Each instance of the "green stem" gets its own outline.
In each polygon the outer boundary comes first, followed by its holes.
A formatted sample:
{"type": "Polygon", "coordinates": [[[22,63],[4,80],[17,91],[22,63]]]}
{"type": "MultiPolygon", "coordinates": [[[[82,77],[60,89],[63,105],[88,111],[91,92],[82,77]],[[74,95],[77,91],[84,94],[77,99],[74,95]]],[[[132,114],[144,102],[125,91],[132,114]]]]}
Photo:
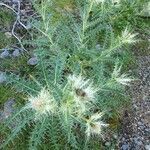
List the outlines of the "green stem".
{"type": "Polygon", "coordinates": [[[89,17],[89,13],[91,12],[93,6],[94,0],[92,0],[88,9],[87,8],[87,12],[86,13],[86,9],[83,15],[83,21],[82,34],[82,40],[83,42],[86,26],[87,28],[87,21],[89,17]]]}

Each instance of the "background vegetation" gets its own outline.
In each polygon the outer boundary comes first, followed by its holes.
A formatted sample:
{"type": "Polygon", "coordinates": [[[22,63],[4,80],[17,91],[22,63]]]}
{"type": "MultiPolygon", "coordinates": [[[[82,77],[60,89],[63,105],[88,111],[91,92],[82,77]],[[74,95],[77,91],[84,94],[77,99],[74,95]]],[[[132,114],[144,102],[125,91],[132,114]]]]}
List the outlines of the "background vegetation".
{"type": "MultiPolygon", "coordinates": [[[[133,54],[137,48],[139,53],[143,53],[145,48],[147,48],[143,42],[148,45],[149,31],[149,15],[147,10],[146,12],[148,1],[144,0],[127,0],[112,2],[96,3],[96,0],[90,8],[92,1],[75,1],[69,0],[53,1],[45,0],[41,1],[35,0],[33,3],[33,7],[37,13],[39,19],[28,18],[33,28],[29,29],[30,34],[26,34],[23,44],[30,52],[23,52],[20,57],[16,58],[11,57],[0,60],[0,70],[5,72],[9,75],[8,78],[9,84],[0,84],[0,103],[3,104],[10,97],[16,99],[17,104],[24,105],[24,100],[29,94],[36,95],[34,90],[40,90],[40,88],[34,83],[38,81],[44,88],[46,86],[52,90],[55,97],[60,101],[61,91],[59,91],[61,84],[62,88],[66,82],[66,77],[70,74],[81,74],[87,78],[91,79],[101,90],[98,93],[96,106],[94,110],[105,111],[105,121],[111,125],[107,130],[106,134],[112,133],[117,131],[123,108],[129,104],[129,99],[124,92],[125,88],[113,80],[113,76],[114,66],[122,66],[121,74],[125,72],[128,73],[128,69],[133,69],[136,65],[136,61],[133,54]],[[122,39],[122,33],[126,28],[133,33],[139,33],[138,37],[139,41],[136,46],[127,44],[125,41],[127,39],[122,39]],[[31,66],[27,63],[28,59],[34,54],[38,59],[38,64],[35,66],[31,66]]],[[[67,149],[80,149],[84,146],[79,142],[78,148],[74,147],[77,144],[73,141],[66,142],[64,137],[65,133],[60,132],[56,132],[59,128],[55,130],[52,128],[50,132],[54,131],[55,133],[44,135],[44,138],[55,135],[53,141],[49,140],[43,140],[44,144],[40,144],[43,139],[32,137],[44,131],[38,131],[41,126],[41,122],[38,122],[33,130],[34,123],[21,132],[22,134],[18,140],[13,138],[18,135],[19,127],[13,133],[12,139],[15,144],[8,145],[8,149],[13,146],[16,149],[21,146],[23,150],[28,144],[31,149],[37,146],[33,147],[28,143],[28,139],[33,138],[32,140],[38,139],[36,145],[40,145],[39,149],[46,149],[50,146],[60,149],[65,145],[67,149]],[[61,135],[57,133],[61,133],[62,138],[61,143],[58,137],[61,135]],[[21,140],[25,142],[17,142],[21,140]]],[[[8,48],[11,54],[13,50],[12,45],[19,43],[12,37],[8,37],[6,33],[11,27],[15,17],[6,9],[2,8],[0,14],[1,17],[0,24],[1,29],[3,29],[0,35],[1,39],[0,46],[2,52],[4,48],[8,48]]],[[[93,138],[89,144],[89,149],[109,149],[105,147],[101,138],[93,138]]],[[[7,132],[3,132],[3,136],[8,135],[9,132],[7,128],[7,132]]],[[[112,148],[116,148],[114,142],[116,141],[112,141],[112,148]]],[[[57,120],[52,126],[57,128],[57,120]]],[[[28,117],[28,113],[27,116],[26,121],[28,117]]]]}

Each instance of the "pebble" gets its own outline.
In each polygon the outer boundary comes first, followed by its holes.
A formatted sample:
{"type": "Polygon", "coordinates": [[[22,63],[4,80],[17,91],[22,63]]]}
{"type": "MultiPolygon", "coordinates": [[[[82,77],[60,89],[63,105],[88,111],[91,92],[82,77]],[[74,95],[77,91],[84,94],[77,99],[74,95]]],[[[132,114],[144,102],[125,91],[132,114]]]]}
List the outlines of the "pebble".
{"type": "Polygon", "coordinates": [[[138,124],[138,125],[142,126],[140,125],[143,125],[143,123],[139,121],[138,124]]]}
{"type": "Polygon", "coordinates": [[[142,141],[138,141],[136,144],[138,145],[142,145],[143,144],[142,141]]]}
{"type": "Polygon", "coordinates": [[[2,121],[9,117],[11,114],[12,116],[13,111],[14,113],[15,107],[14,109],[15,101],[14,99],[8,99],[4,104],[4,109],[2,110],[0,110],[0,120],[2,121]]]}
{"type": "Polygon", "coordinates": [[[37,57],[33,57],[29,59],[27,63],[29,65],[37,65],[38,61],[37,57]]]}
{"type": "MultiPolygon", "coordinates": [[[[0,111],[0,120],[3,121],[12,115],[12,114],[15,110],[15,106],[16,102],[15,104],[15,99],[9,98],[11,99],[9,99],[4,103],[4,107],[3,111],[0,111]]],[[[11,122],[8,127],[13,130],[14,128],[15,130],[15,128],[18,124],[16,119],[15,122],[11,122]]]]}
{"type": "Polygon", "coordinates": [[[19,57],[20,56],[20,52],[19,49],[15,49],[12,54],[14,58],[15,57],[19,57]]]}
{"type": "Polygon", "coordinates": [[[8,118],[14,111],[15,100],[13,99],[8,99],[4,104],[4,113],[3,111],[4,118],[8,118]]]}
{"type": "Polygon", "coordinates": [[[148,69],[150,65],[150,57],[141,57],[140,55],[140,58],[138,58],[139,63],[138,64],[139,66],[137,70],[138,78],[139,76],[140,81],[139,83],[135,83],[135,85],[132,89],[131,87],[132,104],[132,108],[130,114],[131,117],[128,117],[128,122],[124,124],[125,120],[123,120],[123,125],[122,129],[123,129],[119,139],[120,139],[119,144],[120,149],[127,150],[133,149],[134,150],[150,150],[150,144],[149,146],[150,141],[149,136],[150,127],[148,123],[149,121],[149,114],[148,114],[150,106],[149,99],[150,101],[149,95],[150,85],[148,79],[149,81],[149,77],[150,71],[149,73],[148,69]],[[132,122],[131,123],[131,124],[128,123],[132,122]]]}
{"type": "Polygon", "coordinates": [[[148,150],[150,150],[150,145],[145,145],[145,149],[148,150]]]}
{"type": "Polygon", "coordinates": [[[0,54],[0,58],[6,58],[10,56],[10,54],[8,50],[6,49],[0,54]]]}
{"type": "Polygon", "coordinates": [[[128,144],[124,144],[123,146],[122,144],[122,150],[129,150],[129,145],[128,144]]]}

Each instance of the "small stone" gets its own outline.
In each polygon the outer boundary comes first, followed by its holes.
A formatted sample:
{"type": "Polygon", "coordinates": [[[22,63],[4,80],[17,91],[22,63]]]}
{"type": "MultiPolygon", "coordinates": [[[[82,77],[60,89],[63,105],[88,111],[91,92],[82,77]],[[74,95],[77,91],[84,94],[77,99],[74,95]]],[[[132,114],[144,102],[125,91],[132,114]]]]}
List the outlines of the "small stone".
{"type": "Polygon", "coordinates": [[[150,145],[145,145],[145,149],[148,150],[150,150],[150,145]]]}
{"type": "Polygon", "coordinates": [[[136,104],[133,104],[133,106],[136,110],[138,108],[136,104]]]}
{"type": "MultiPolygon", "coordinates": [[[[16,104],[14,99],[8,99],[4,104],[4,109],[2,113],[1,118],[2,121],[8,118],[9,116],[10,118],[12,114],[15,110],[15,104],[16,104]]],[[[14,121],[16,122],[11,122],[8,127],[13,130],[18,124],[17,120],[14,121]]]]}
{"type": "Polygon", "coordinates": [[[20,55],[20,53],[19,49],[15,49],[12,54],[14,57],[19,57],[20,55]]]}
{"type": "Polygon", "coordinates": [[[6,77],[4,72],[0,72],[0,83],[4,83],[6,81],[6,77]]]}
{"type": "Polygon", "coordinates": [[[150,129],[148,128],[145,129],[146,132],[150,132],[150,129]]]}
{"type": "Polygon", "coordinates": [[[139,145],[142,145],[142,141],[138,141],[137,144],[137,145],[141,146],[139,145]]]}
{"type": "Polygon", "coordinates": [[[124,144],[123,146],[122,144],[122,150],[129,150],[129,145],[128,144],[124,144]]]}
{"type": "Polygon", "coordinates": [[[6,48],[0,55],[0,58],[6,58],[10,56],[9,52],[6,48]]]}
{"type": "Polygon", "coordinates": [[[11,99],[7,100],[4,104],[4,112],[3,113],[5,118],[8,118],[14,111],[15,100],[14,99],[11,99]]]}
{"type": "Polygon", "coordinates": [[[142,125],[140,127],[141,130],[144,130],[145,127],[142,125]]]}
{"type": "Polygon", "coordinates": [[[138,140],[140,139],[136,137],[133,138],[133,139],[136,144],[137,144],[138,140]]]}
{"type": "Polygon", "coordinates": [[[29,59],[27,63],[29,64],[27,65],[35,65],[39,62],[38,61],[37,57],[33,57],[29,59]]]}
{"type": "Polygon", "coordinates": [[[143,124],[143,123],[139,121],[138,124],[138,125],[142,126],[143,124]]]}

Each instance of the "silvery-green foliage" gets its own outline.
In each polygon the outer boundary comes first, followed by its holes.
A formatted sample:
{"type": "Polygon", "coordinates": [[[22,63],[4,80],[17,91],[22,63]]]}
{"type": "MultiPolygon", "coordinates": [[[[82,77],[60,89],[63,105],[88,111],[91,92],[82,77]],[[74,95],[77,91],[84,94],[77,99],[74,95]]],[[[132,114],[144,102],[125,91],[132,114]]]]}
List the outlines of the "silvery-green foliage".
{"type": "MultiPolygon", "coordinates": [[[[7,129],[6,127],[16,121],[17,124],[8,136],[2,147],[6,146],[22,133],[26,130],[28,132],[28,144],[26,145],[26,149],[43,149],[48,145],[48,149],[96,149],[100,139],[99,136],[103,136],[102,128],[108,126],[107,120],[117,114],[118,115],[123,102],[124,95],[122,91],[125,88],[119,83],[125,83],[125,74],[121,74],[121,67],[117,71],[116,67],[113,69],[118,59],[117,54],[121,54],[121,50],[126,44],[135,42],[135,34],[130,33],[126,27],[121,35],[116,36],[113,32],[113,28],[108,21],[112,14],[119,9],[119,3],[117,7],[110,1],[99,2],[94,0],[87,0],[83,1],[79,0],[75,0],[72,4],[72,6],[63,9],[55,4],[55,0],[43,0],[38,4],[39,0],[35,0],[33,3],[37,11],[40,18],[32,21],[33,33],[36,38],[31,41],[27,42],[34,47],[34,54],[37,59],[36,73],[25,80],[17,75],[12,74],[8,76],[8,83],[14,85],[19,91],[24,92],[27,96],[25,106],[15,112],[14,115],[6,120],[5,127],[1,130],[7,129]],[[59,14],[59,20],[55,20],[56,14],[59,14]],[[95,135],[98,137],[95,143],[95,135]],[[99,112],[107,112],[103,114],[99,112]],[[99,48],[95,48],[99,45],[99,48]]],[[[130,80],[129,76],[127,82],[131,81],[130,80]]]]}

